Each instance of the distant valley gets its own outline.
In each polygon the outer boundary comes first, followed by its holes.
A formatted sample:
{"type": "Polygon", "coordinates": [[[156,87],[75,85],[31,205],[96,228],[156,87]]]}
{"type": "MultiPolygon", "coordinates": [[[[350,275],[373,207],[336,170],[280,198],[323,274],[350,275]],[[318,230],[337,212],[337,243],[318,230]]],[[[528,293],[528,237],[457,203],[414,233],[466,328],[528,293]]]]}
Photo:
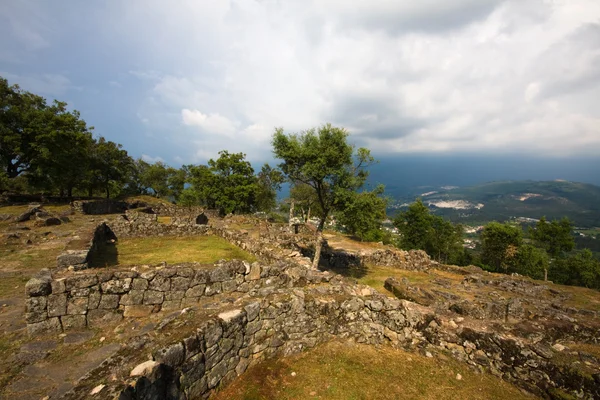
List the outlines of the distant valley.
{"type": "Polygon", "coordinates": [[[543,216],[552,219],[567,217],[578,227],[585,228],[600,227],[600,186],[561,180],[547,181],[528,181],[500,181],[465,187],[449,186],[434,187],[432,186],[412,188],[393,195],[393,201],[388,210],[388,214],[393,215],[404,208],[419,197],[430,207],[435,214],[443,216],[455,222],[471,225],[479,225],[494,220],[500,221],[519,220],[526,223],[533,222],[543,216]]]}

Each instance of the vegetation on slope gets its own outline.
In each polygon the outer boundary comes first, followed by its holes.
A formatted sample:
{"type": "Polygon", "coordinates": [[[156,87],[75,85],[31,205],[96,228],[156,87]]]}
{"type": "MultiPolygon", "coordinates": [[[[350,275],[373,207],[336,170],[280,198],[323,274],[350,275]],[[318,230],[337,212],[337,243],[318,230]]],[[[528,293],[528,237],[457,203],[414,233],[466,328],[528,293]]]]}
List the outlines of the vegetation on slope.
{"type": "Polygon", "coordinates": [[[230,399],[250,400],[317,399],[343,400],[354,399],[469,399],[531,399],[535,398],[502,380],[487,374],[478,374],[465,365],[443,355],[437,355],[433,358],[384,347],[376,348],[372,346],[341,342],[330,342],[309,351],[282,359],[265,361],[251,368],[243,375],[215,396],[215,400],[230,399]]]}

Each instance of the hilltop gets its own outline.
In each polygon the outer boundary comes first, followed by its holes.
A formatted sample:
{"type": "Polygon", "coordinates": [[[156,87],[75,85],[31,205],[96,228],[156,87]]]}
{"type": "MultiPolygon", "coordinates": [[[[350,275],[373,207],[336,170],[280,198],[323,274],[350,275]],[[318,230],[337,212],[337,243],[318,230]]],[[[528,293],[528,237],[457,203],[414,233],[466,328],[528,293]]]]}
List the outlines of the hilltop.
{"type": "Polygon", "coordinates": [[[600,227],[600,187],[594,185],[560,180],[548,181],[527,181],[507,181],[493,182],[467,187],[446,186],[438,187],[423,187],[415,188],[405,195],[399,196],[391,211],[395,212],[406,204],[419,197],[437,213],[456,222],[473,224],[496,220],[502,221],[518,218],[536,220],[543,216],[552,219],[567,217],[578,227],[600,227]]]}

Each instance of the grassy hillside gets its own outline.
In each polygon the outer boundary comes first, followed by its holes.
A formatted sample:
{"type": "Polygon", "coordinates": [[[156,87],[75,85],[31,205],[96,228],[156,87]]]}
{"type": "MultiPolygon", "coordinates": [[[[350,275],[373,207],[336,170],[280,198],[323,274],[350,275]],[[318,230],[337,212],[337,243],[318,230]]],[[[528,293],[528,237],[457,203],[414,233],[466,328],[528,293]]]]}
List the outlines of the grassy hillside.
{"type": "MultiPolygon", "coordinates": [[[[429,188],[420,194],[424,202],[429,205],[436,214],[446,217],[456,222],[475,224],[495,220],[502,221],[517,217],[537,219],[544,216],[550,219],[568,217],[579,227],[600,227],[600,187],[588,184],[565,181],[505,181],[503,182],[493,182],[469,187],[448,189],[436,188],[429,188]]],[[[418,195],[412,195],[399,201],[406,202],[413,201],[418,195]]]]}

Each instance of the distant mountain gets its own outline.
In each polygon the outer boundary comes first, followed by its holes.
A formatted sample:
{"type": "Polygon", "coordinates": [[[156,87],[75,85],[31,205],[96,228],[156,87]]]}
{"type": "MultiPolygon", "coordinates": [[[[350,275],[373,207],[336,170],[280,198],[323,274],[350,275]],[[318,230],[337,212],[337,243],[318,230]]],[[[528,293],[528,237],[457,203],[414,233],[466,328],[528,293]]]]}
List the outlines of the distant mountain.
{"type": "Polygon", "coordinates": [[[478,224],[493,220],[503,221],[516,218],[524,219],[529,218],[536,220],[543,216],[553,220],[567,216],[577,227],[600,227],[600,187],[595,185],[558,180],[552,181],[501,181],[466,187],[445,186],[441,187],[429,187],[411,191],[411,194],[396,197],[395,202],[389,211],[396,212],[420,196],[435,214],[444,216],[456,222],[471,224],[478,224]]]}

